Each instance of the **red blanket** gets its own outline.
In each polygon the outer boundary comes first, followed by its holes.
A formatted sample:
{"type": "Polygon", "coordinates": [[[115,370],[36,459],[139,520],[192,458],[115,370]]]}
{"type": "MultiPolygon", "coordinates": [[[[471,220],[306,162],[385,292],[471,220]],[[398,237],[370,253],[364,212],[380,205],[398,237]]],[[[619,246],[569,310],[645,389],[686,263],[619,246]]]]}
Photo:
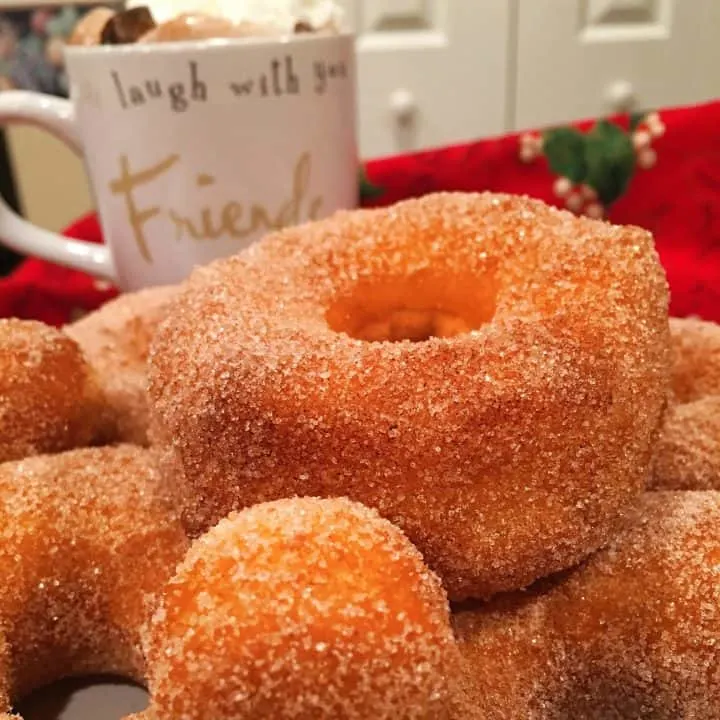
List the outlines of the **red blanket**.
{"type": "MultiPolygon", "coordinates": [[[[672,292],[671,312],[678,316],[696,315],[720,323],[720,101],[702,106],[667,110],[630,132],[631,119],[614,119],[626,131],[623,137],[615,127],[585,123],[576,126],[587,135],[565,131],[546,134],[541,155],[539,134],[516,135],[367,163],[367,179],[378,193],[364,204],[379,205],[436,191],[499,191],[527,194],[592,215],[605,211],[612,222],[641,225],[654,233],[672,292]],[[628,141],[635,152],[636,164],[629,178],[625,152],[628,141]]],[[[39,319],[57,326],[99,306],[116,294],[114,289],[85,275],[30,258],[10,278],[0,281],[0,315],[39,319]]],[[[73,237],[101,242],[100,230],[93,216],[78,222],[66,232],[73,237]]]]}

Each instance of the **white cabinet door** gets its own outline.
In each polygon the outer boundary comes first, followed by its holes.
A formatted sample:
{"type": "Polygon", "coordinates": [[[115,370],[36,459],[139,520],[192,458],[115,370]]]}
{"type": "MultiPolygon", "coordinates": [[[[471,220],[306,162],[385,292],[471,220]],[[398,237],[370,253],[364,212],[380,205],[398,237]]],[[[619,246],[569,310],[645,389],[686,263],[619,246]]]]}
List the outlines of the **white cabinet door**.
{"type": "Polygon", "coordinates": [[[520,129],[606,114],[633,108],[639,110],[709,100],[720,95],[720,0],[519,0],[517,34],[517,89],[514,127],[520,129]]]}
{"type": "Polygon", "coordinates": [[[375,157],[471,139],[504,131],[507,119],[508,57],[511,12],[509,0],[343,0],[347,24],[358,34],[358,53],[360,144],[362,157],[375,157]]]}

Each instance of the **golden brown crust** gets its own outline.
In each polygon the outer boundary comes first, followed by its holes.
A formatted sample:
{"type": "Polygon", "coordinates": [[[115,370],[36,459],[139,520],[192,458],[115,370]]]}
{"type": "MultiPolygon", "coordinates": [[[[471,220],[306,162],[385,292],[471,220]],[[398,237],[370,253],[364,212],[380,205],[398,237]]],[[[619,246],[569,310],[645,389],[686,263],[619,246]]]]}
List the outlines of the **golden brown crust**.
{"type": "Polygon", "coordinates": [[[720,656],[717,651],[720,629],[720,492],[690,493],[648,493],[643,497],[638,521],[611,545],[565,577],[545,582],[528,593],[500,597],[487,606],[469,606],[457,612],[454,621],[464,659],[469,705],[475,712],[457,720],[521,718],[531,720],[621,720],[644,717],[662,720],[685,718],[720,719],[720,656]]]}
{"type": "Polygon", "coordinates": [[[670,318],[670,325],[673,354],[672,387],[677,402],[690,402],[711,395],[720,395],[720,325],[695,319],[670,318]]]}
{"type": "Polygon", "coordinates": [[[69,675],[92,673],[113,673],[142,680],[143,664],[139,644],[139,630],[148,613],[147,602],[161,587],[188,546],[178,517],[175,498],[160,478],[151,452],[137,447],[123,446],[115,448],[84,449],[53,456],[40,456],[0,465],[0,590],[0,636],[7,640],[6,670],[9,677],[0,678],[0,688],[16,699],[33,689],[69,675]]]}
{"type": "Polygon", "coordinates": [[[505,195],[434,195],[383,210],[341,213],[331,219],[272,235],[239,256],[198,270],[157,336],[151,357],[151,387],[160,438],[164,437],[195,496],[185,518],[192,532],[201,532],[231,510],[287,495],[344,495],[367,504],[403,528],[456,599],[517,588],[578,561],[610,539],[647,480],[652,445],[666,397],[669,359],[666,282],[648,232],[577,218],[528,199],[505,195]],[[362,342],[329,326],[366,326],[385,304],[428,302],[469,317],[476,332],[418,343],[362,342]]]}
{"type": "Polygon", "coordinates": [[[52,453],[88,445],[95,440],[100,431],[104,400],[95,376],[76,343],[60,331],[37,322],[6,319],[0,321],[0,463],[42,453],[52,453]]]}
{"type": "Polygon", "coordinates": [[[251,720],[255,718],[310,718],[318,720],[438,720],[446,718],[451,674],[460,660],[450,626],[447,598],[437,577],[426,568],[419,553],[396,527],[361,505],[342,499],[325,500],[302,498],[259,505],[225,519],[195,543],[164,590],[163,599],[150,624],[145,642],[152,710],[157,720],[251,720]]]}
{"type": "Polygon", "coordinates": [[[124,295],[66,328],[66,333],[79,344],[96,372],[110,407],[103,438],[107,442],[125,442],[143,445],[148,445],[149,413],[147,395],[147,361],[151,339],[158,325],[164,318],[178,291],[177,287],[159,287],[124,295]]]}
{"type": "Polygon", "coordinates": [[[671,404],[664,417],[661,434],[654,457],[650,488],[664,490],[720,490],[720,326],[699,320],[671,318],[670,322],[673,356],[671,404]]]}
{"type": "Polygon", "coordinates": [[[666,412],[661,435],[655,451],[650,488],[661,490],[720,490],[720,394],[686,403],[674,405],[666,412]]]}
{"type": "Polygon", "coordinates": [[[4,634],[0,631],[0,720],[7,720],[14,717],[3,713],[11,712],[10,689],[10,654],[4,634]]]}

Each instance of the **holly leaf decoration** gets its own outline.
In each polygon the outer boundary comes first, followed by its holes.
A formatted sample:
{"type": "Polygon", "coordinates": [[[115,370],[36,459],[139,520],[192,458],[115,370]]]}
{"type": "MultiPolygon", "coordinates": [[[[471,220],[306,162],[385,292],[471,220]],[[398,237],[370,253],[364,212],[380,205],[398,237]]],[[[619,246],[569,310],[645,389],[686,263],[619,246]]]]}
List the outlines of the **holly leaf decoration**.
{"type": "Polygon", "coordinates": [[[383,195],[384,189],[374,184],[368,179],[365,167],[361,165],[359,171],[359,191],[361,203],[375,199],[383,195]]]}
{"type": "Polygon", "coordinates": [[[586,181],[587,167],[585,152],[585,137],[580,131],[573,128],[566,127],[547,130],[543,134],[543,152],[553,173],[561,177],[566,177],[576,184],[580,184],[586,181]]]}
{"type": "Polygon", "coordinates": [[[635,154],[631,136],[618,126],[606,120],[600,120],[585,138],[585,157],[587,168],[585,183],[594,188],[603,204],[609,206],[625,193],[634,174],[636,165],[635,154]]]}
{"type": "Polygon", "coordinates": [[[649,113],[645,111],[641,111],[630,114],[629,123],[629,129],[631,133],[637,129],[640,124],[642,124],[648,114],[649,113]]]}

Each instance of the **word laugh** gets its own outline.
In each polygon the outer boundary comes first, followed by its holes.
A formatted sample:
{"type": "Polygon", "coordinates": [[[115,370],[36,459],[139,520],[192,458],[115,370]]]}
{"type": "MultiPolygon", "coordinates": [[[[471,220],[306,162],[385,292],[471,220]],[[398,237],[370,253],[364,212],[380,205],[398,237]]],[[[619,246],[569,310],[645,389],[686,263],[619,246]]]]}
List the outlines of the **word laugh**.
{"type": "MultiPolygon", "coordinates": [[[[111,72],[112,81],[120,108],[127,110],[143,107],[153,103],[166,102],[175,113],[184,113],[195,103],[206,103],[211,99],[208,83],[203,79],[197,62],[189,61],[186,78],[172,82],[164,82],[156,78],[135,82],[125,81],[117,70],[111,72]]],[[[235,98],[296,96],[302,93],[306,82],[304,76],[296,71],[294,57],[287,55],[282,58],[273,58],[266,69],[252,76],[240,78],[229,83],[225,89],[235,98]]],[[[334,81],[348,79],[348,69],[344,62],[316,60],[312,63],[312,91],[317,95],[325,95],[334,81]]]]}

